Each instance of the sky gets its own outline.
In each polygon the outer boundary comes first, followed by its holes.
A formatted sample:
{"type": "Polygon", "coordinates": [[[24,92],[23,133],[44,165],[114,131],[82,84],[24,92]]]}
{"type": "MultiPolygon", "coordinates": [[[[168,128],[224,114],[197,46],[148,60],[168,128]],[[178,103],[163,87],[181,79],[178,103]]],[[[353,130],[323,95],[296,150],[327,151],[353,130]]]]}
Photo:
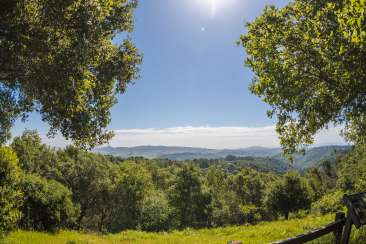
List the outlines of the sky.
{"type": "MultiPolygon", "coordinates": [[[[119,96],[118,103],[112,110],[112,121],[108,128],[117,134],[110,144],[116,146],[160,145],[175,146],[189,146],[215,148],[239,148],[253,146],[279,147],[278,138],[274,131],[275,119],[270,119],[265,115],[269,107],[257,97],[250,93],[248,89],[253,77],[252,72],[244,66],[245,50],[236,44],[241,34],[245,33],[245,22],[253,20],[260,15],[266,5],[284,6],[288,1],[278,0],[140,0],[135,13],[135,30],[129,35],[144,56],[139,78],[133,85],[129,86],[126,93],[119,96]]],[[[17,122],[13,130],[13,135],[19,135],[25,129],[37,129],[47,143],[53,146],[62,146],[67,143],[59,136],[52,140],[45,137],[48,127],[37,114],[32,114],[26,123],[17,122]]],[[[333,128],[317,135],[316,144],[344,144],[343,140],[338,134],[340,128],[333,128]]],[[[123,40],[121,36],[114,39],[117,44],[123,40]]]]}

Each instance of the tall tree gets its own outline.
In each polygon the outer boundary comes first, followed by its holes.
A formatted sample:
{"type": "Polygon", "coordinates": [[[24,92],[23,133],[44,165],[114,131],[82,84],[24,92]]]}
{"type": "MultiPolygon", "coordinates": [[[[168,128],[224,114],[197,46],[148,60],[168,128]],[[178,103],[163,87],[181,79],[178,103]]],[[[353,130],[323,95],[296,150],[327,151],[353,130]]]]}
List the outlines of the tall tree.
{"type": "Polygon", "coordinates": [[[281,179],[274,183],[268,192],[266,203],[269,210],[276,214],[276,213],[283,214],[287,220],[290,212],[295,212],[302,209],[306,209],[310,207],[311,201],[311,192],[310,188],[304,178],[300,177],[299,173],[292,172],[288,172],[281,179]]]}
{"type": "Polygon", "coordinates": [[[211,209],[210,210],[211,197],[204,187],[201,176],[198,169],[191,165],[184,165],[179,171],[170,191],[170,202],[175,211],[176,216],[180,222],[178,227],[182,228],[190,226],[195,227],[203,227],[208,225],[208,219],[211,209]]]}
{"type": "Polygon", "coordinates": [[[125,91],[127,85],[137,78],[141,56],[136,48],[127,37],[120,46],[113,44],[112,40],[117,34],[133,31],[133,12],[137,5],[137,0],[72,0],[68,1],[46,0],[5,0],[1,2],[0,17],[0,143],[3,143],[10,138],[10,130],[15,120],[19,118],[25,119],[32,110],[40,113],[43,121],[50,124],[50,136],[59,131],[65,137],[82,146],[91,147],[109,140],[113,134],[105,129],[110,121],[110,108],[115,104],[117,95],[125,91]]]}
{"type": "Polygon", "coordinates": [[[13,228],[18,220],[22,216],[18,208],[21,206],[22,193],[20,190],[20,183],[22,171],[20,169],[18,165],[18,160],[15,153],[11,149],[7,147],[0,147],[0,239],[2,235],[13,228]]]}
{"type": "Polygon", "coordinates": [[[242,213],[240,209],[241,200],[236,194],[230,187],[228,178],[224,171],[216,166],[210,166],[208,169],[206,177],[207,177],[207,183],[208,187],[211,197],[210,226],[221,226],[231,224],[241,224],[244,222],[242,213]]]}
{"type": "Polygon", "coordinates": [[[125,162],[125,163],[121,165],[113,196],[114,205],[112,207],[113,209],[111,215],[110,231],[117,232],[128,229],[136,229],[140,225],[143,211],[145,200],[151,190],[153,185],[152,183],[151,176],[147,170],[138,164],[125,162]]]}
{"type": "Polygon", "coordinates": [[[300,0],[294,0],[280,10],[274,7],[266,7],[262,15],[247,25],[247,33],[241,36],[241,42],[247,53],[246,64],[255,72],[255,77],[251,86],[251,91],[273,107],[267,114],[271,117],[276,114],[278,120],[276,129],[280,136],[280,140],[285,152],[291,154],[307,145],[311,144],[316,132],[333,124],[337,125],[344,124],[346,138],[357,143],[366,143],[366,73],[365,18],[366,9],[364,1],[300,0]]]}

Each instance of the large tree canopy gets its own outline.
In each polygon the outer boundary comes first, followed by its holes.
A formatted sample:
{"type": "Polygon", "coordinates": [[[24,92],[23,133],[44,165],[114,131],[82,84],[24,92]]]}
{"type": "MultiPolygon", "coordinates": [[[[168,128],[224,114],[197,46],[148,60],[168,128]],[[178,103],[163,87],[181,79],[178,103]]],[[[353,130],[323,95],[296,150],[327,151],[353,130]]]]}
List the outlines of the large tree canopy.
{"type": "Polygon", "coordinates": [[[346,138],[356,143],[365,143],[366,139],[366,59],[365,16],[366,12],[365,1],[361,0],[294,0],[283,8],[267,7],[262,15],[247,25],[249,31],[241,37],[241,43],[247,52],[246,63],[255,73],[255,77],[251,86],[251,91],[260,97],[273,108],[268,112],[269,117],[277,116],[277,125],[276,129],[280,136],[280,141],[285,153],[290,154],[312,143],[316,132],[332,124],[345,126],[344,133],[346,138]]]}
{"type": "Polygon", "coordinates": [[[116,96],[125,91],[126,85],[138,77],[138,66],[141,62],[141,56],[136,48],[127,37],[119,47],[111,41],[117,34],[132,31],[133,25],[133,12],[137,4],[137,0],[69,0],[65,1],[49,0],[2,0],[0,11],[0,143],[4,143],[10,136],[10,130],[15,120],[19,118],[25,119],[32,110],[40,113],[43,120],[50,124],[50,136],[59,131],[66,138],[72,140],[82,146],[93,146],[108,141],[113,134],[105,129],[110,121],[110,109],[116,101],[116,96]]]}

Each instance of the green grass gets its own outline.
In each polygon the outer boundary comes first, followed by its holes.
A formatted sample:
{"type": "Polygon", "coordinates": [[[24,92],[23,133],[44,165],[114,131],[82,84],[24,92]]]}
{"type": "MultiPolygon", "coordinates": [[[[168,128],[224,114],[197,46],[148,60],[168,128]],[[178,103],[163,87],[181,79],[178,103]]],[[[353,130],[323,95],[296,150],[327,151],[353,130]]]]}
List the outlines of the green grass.
{"type": "MultiPolygon", "coordinates": [[[[198,230],[188,229],[181,231],[175,231],[167,233],[149,233],[137,231],[127,231],[116,234],[104,235],[85,233],[81,233],[74,231],[61,231],[56,234],[52,234],[26,231],[17,231],[13,232],[2,241],[0,242],[4,244],[21,244],[25,243],[40,244],[96,244],[94,243],[107,244],[120,243],[125,244],[129,243],[150,244],[202,243],[214,244],[219,243],[226,243],[230,240],[241,240],[244,244],[255,243],[268,243],[272,241],[283,239],[297,235],[327,224],[333,221],[334,217],[332,214],[320,217],[308,217],[301,219],[296,219],[285,221],[264,222],[257,225],[238,226],[221,228],[205,229],[198,230]]],[[[366,243],[366,229],[357,231],[353,230],[351,243],[366,243]]],[[[329,235],[314,243],[332,243],[332,235],[329,235]]]]}

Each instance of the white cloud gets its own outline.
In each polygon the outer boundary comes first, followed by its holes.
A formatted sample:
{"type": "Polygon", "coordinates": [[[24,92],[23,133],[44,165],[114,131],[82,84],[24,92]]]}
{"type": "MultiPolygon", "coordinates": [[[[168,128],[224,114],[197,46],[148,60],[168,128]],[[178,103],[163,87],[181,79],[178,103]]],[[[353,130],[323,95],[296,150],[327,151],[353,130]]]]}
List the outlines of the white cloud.
{"type": "MultiPolygon", "coordinates": [[[[279,143],[278,136],[275,131],[275,126],[253,127],[222,127],[202,126],[200,127],[187,126],[183,127],[177,127],[157,129],[152,128],[148,129],[127,129],[115,130],[115,136],[110,143],[111,146],[123,146],[127,147],[145,145],[185,146],[192,147],[202,147],[215,149],[219,149],[228,148],[226,149],[243,148],[252,146],[275,147],[279,147],[279,143]]],[[[339,134],[341,129],[337,127],[322,131],[316,135],[315,145],[345,144],[344,140],[339,134]]],[[[55,140],[44,137],[44,142],[52,146],[63,147],[69,143],[60,136],[56,136],[55,140]]]]}
{"type": "MultiPolygon", "coordinates": [[[[278,135],[276,134],[274,126],[254,127],[215,127],[207,126],[197,127],[188,126],[184,127],[178,127],[158,129],[141,129],[119,130],[114,131],[116,135],[110,143],[113,146],[127,146],[150,145],[183,146],[214,148],[241,148],[253,146],[278,147],[279,145],[278,135]]],[[[343,138],[339,135],[340,128],[333,128],[321,131],[316,137],[315,145],[338,144],[344,144],[345,142],[343,138]]]]}

